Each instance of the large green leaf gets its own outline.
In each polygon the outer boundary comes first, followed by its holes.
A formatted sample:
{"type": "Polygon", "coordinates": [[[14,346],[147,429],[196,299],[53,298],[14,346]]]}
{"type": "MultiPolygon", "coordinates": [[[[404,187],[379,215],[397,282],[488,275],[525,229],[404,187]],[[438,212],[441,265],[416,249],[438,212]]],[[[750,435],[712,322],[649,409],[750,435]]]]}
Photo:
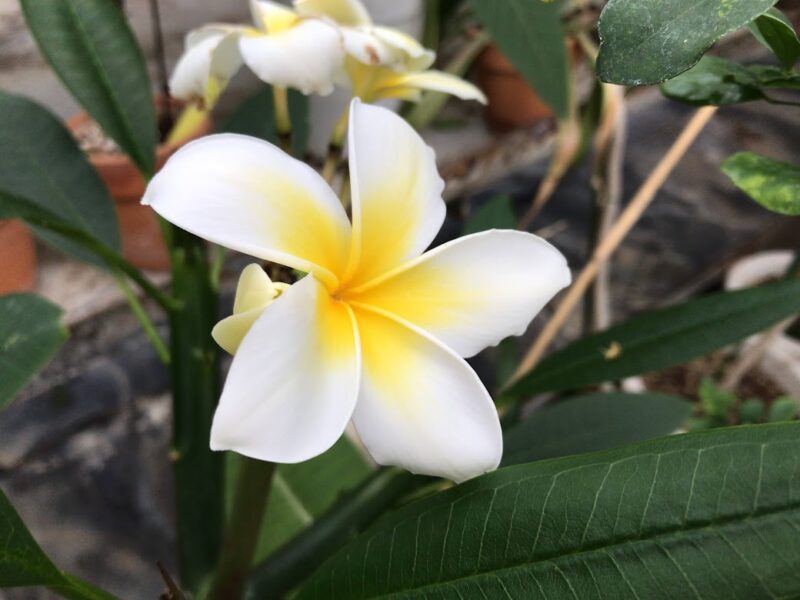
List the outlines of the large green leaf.
{"type": "Polygon", "coordinates": [[[145,174],[152,174],[154,166],[154,151],[157,137],[151,85],[141,51],[120,7],[120,3],[109,0],[20,0],[26,21],[44,56],[65,85],[96,121],[132,159],[145,174]]]}
{"type": "Polygon", "coordinates": [[[688,401],[674,396],[653,393],[637,394],[615,393],[597,393],[567,399],[552,406],[543,408],[505,433],[503,466],[613,448],[670,434],[679,429],[691,415],[692,407],[688,401]]]}
{"type": "Polygon", "coordinates": [[[749,152],[742,152],[729,157],[722,166],[723,171],[736,185],[764,207],[774,212],[794,216],[800,215],[800,168],[783,162],[771,159],[749,152]]]}
{"type": "MultiPolygon", "coordinates": [[[[57,217],[62,221],[88,234],[114,249],[120,248],[117,220],[112,202],[102,182],[61,122],[40,105],[22,97],[0,92],[0,154],[3,158],[0,162],[0,193],[19,197],[57,217]]],[[[97,263],[97,259],[78,245],[66,238],[41,228],[34,228],[38,235],[63,251],[82,259],[97,263]]],[[[7,211],[11,207],[3,207],[0,211],[7,211]]],[[[11,202],[0,198],[0,203],[11,202]]]]}
{"type": "Polygon", "coordinates": [[[60,323],[62,312],[60,308],[42,298],[32,294],[13,294],[0,297],[0,409],[12,399],[24,386],[52,357],[68,337],[67,331],[60,323]]]}
{"type": "Polygon", "coordinates": [[[743,339],[800,312],[800,280],[778,282],[757,288],[715,294],[640,316],[601,332],[587,336],[548,357],[510,388],[508,393],[513,396],[545,391],[573,389],[675,366],[743,339]]]}
{"type": "MultiPolygon", "coordinates": [[[[356,487],[369,473],[371,469],[349,440],[342,438],[329,451],[311,460],[293,465],[280,465],[275,472],[255,558],[259,562],[304,529],[313,524],[316,519],[332,506],[341,494],[356,487]]],[[[237,469],[235,461],[238,457],[232,455],[226,475],[229,490],[233,490],[237,469]]]]}
{"type": "Polygon", "coordinates": [[[785,68],[791,68],[800,58],[800,41],[790,20],[779,10],[772,8],[751,23],[750,28],[754,36],[763,44],[773,52],[785,68]]]}
{"type": "Polygon", "coordinates": [[[301,590],[301,599],[430,598],[456,599],[619,598],[698,598],[709,599],[797,598],[800,593],[800,424],[721,429],[704,433],[672,436],[619,449],[504,468],[393,512],[325,563],[301,590]]]}
{"type": "Polygon", "coordinates": [[[676,76],[694,65],[711,45],[723,36],[744,26],[773,6],[777,0],[610,0],[600,16],[599,27],[601,42],[597,63],[598,76],[604,81],[624,85],[645,85],[659,83],[676,76]]]}
{"type": "Polygon", "coordinates": [[[0,588],[39,586],[47,586],[64,597],[76,600],[110,600],[112,596],[75,577],[61,571],[49,560],[35,541],[4,494],[0,490],[0,588]]]}
{"type": "Polygon", "coordinates": [[[536,0],[468,0],[478,18],[488,31],[494,42],[522,75],[559,117],[566,116],[568,105],[568,68],[565,44],[565,36],[560,14],[560,3],[546,3],[536,0]]]}

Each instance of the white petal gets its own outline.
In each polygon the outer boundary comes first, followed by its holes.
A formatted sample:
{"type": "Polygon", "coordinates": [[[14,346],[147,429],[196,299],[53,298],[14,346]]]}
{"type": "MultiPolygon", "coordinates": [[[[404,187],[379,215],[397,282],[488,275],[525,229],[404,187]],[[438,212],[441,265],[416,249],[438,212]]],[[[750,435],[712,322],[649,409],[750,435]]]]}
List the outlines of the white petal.
{"type": "Polygon", "coordinates": [[[342,29],[342,33],[346,52],[364,64],[386,66],[399,71],[424,69],[433,62],[435,55],[432,51],[427,50],[412,37],[398,30],[377,26],[367,26],[354,28],[347,27],[342,29]]]}
{"type": "Polygon", "coordinates": [[[426,69],[435,61],[435,52],[425,48],[413,37],[397,29],[383,26],[376,26],[371,29],[379,40],[391,47],[404,58],[404,70],[419,71],[426,69]]]}
{"type": "Polygon", "coordinates": [[[529,233],[507,230],[492,230],[464,237],[435,248],[364,291],[348,296],[348,300],[366,304],[394,314],[427,331],[462,356],[469,357],[509,336],[523,334],[531,321],[558,291],[570,284],[571,275],[566,260],[561,253],[546,241],[529,233]]]}
{"type": "Polygon", "coordinates": [[[393,79],[391,86],[384,89],[381,95],[388,97],[402,97],[405,89],[416,90],[428,90],[442,92],[453,95],[464,100],[475,100],[483,104],[487,103],[486,97],[481,90],[474,85],[460,78],[450,74],[433,70],[423,72],[402,74],[393,79]]]}
{"type": "Polygon", "coordinates": [[[295,0],[294,5],[298,14],[305,16],[324,16],[330,18],[340,25],[349,26],[367,25],[371,23],[371,19],[364,5],[358,0],[295,0]]]}
{"type": "Polygon", "coordinates": [[[151,205],[162,217],[185,230],[218,244],[262,259],[277,262],[305,272],[312,272],[332,286],[346,264],[350,242],[350,225],[340,201],[316,171],[265,141],[243,135],[221,134],[206,137],[185,146],[170,159],[148,186],[142,203],[151,205]]]}
{"type": "Polygon", "coordinates": [[[305,94],[315,93],[325,95],[333,91],[335,77],[343,67],[344,53],[341,37],[333,26],[318,19],[306,19],[285,30],[274,34],[248,35],[241,36],[239,40],[240,51],[246,64],[261,80],[274,85],[296,88],[305,94]]]}
{"type": "Polygon", "coordinates": [[[170,91],[174,97],[185,100],[202,100],[209,106],[213,106],[218,96],[241,66],[242,62],[238,47],[238,39],[244,29],[223,25],[211,25],[188,33],[186,44],[186,50],[177,63],[170,79],[170,91]]]}
{"type": "Polygon", "coordinates": [[[475,373],[464,360],[423,332],[372,312],[355,309],[362,349],[362,379],[358,402],[352,418],[358,433],[373,458],[380,464],[400,466],[415,473],[439,476],[459,482],[497,468],[502,454],[502,435],[497,413],[489,395],[475,373]]]}
{"type": "Polygon", "coordinates": [[[212,426],[210,447],[215,450],[231,450],[257,459],[282,463],[300,462],[321,454],[336,442],[350,419],[356,402],[360,367],[356,332],[351,311],[344,304],[331,300],[324,286],[312,276],[307,276],[287,290],[265,310],[244,339],[233,361],[212,426]]]}
{"type": "Polygon", "coordinates": [[[441,196],[445,184],[437,172],[434,151],[425,144],[417,132],[400,117],[385,108],[363,104],[356,99],[351,103],[349,138],[349,161],[352,191],[353,231],[353,249],[346,279],[353,285],[366,282],[418,255],[431,243],[444,220],[445,206],[441,196]]]}

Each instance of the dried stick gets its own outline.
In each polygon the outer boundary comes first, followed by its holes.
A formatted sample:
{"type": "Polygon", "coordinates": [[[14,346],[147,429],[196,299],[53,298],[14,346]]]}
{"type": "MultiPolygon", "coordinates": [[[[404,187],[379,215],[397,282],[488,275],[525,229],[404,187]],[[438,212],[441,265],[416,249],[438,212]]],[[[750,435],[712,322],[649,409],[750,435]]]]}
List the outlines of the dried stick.
{"type": "Polygon", "coordinates": [[[669,150],[650,174],[622,214],[596,249],[592,257],[571,287],[554,314],[525,356],[507,385],[513,383],[535,366],[543,355],[595,278],[602,265],[613,253],[650,204],[665,181],[716,112],[719,107],[703,107],[697,111],[669,150]]]}
{"type": "MultiPolygon", "coordinates": [[[[603,84],[604,98],[604,117],[598,130],[595,145],[594,175],[592,183],[599,212],[596,234],[596,240],[603,240],[610,230],[619,212],[622,200],[623,187],[622,182],[625,152],[627,143],[627,113],[625,103],[624,88],[609,84],[603,84]]],[[[600,268],[591,291],[591,325],[594,330],[603,329],[609,326],[611,320],[610,261],[606,261],[600,268]]]]}

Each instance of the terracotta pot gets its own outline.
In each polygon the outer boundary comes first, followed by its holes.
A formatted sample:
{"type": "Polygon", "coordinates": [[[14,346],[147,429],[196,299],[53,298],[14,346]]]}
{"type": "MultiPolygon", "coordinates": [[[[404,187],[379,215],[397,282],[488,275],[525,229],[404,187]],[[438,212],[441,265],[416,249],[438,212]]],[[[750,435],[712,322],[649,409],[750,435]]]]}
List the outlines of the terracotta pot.
{"type": "Polygon", "coordinates": [[[542,120],[552,118],[554,114],[550,108],[528,84],[520,74],[493,43],[483,51],[477,60],[477,73],[479,84],[487,96],[488,102],[486,109],[487,119],[492,127],[504,130],[530,126],[542,120]]]}
{"type": "Polygon", "coordinates": [[[36,282],[37,264],[34,239],[28,228],[20,222],[15,220],[0,220],[0,295],[16,292],[31,291],[34,287],[36,282]]]}
{"type": "MultiPolygon", "coordinates": [[[[115,206],[119,222],[123,256],[131,263],[142,269],[165,271],[170,267],[169,257],[156,215],[150,207],[142,206],[140,202],[145,190],[145,183],[137,168],[127,156],[120,152],[88,152],[89,160],[95,168],[115,201],[115,206]]],[[[162,167],[169,157],[183,145],[212,131],[212,123],[207,116],[194,135],[178,144],[159,144],[156,151],[156,171],[162,167]]],[[[72,130],[78,129],[92,118],[83,111],[69,119],[67,123],[72,130]]],[[[173,102],[176,109],[180,107],[179,103],[173,102]]]]}

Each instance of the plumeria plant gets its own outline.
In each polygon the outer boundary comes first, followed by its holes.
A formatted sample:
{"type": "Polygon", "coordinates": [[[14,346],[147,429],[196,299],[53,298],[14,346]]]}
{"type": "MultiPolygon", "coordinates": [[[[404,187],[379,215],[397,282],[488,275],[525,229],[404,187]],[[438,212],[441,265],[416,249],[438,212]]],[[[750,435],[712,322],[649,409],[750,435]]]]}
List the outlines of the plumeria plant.
{"type": "MultiPolygon", "coordinates": [[[[374,20],[360,0],[249,0],[251,24],[209,24],[189,33],[167,87],[184,108],[164,139],[183,143],[216,106],[234,76],[244,66],[266,85],[270,110],[255,113],[267,134],[217,133],[189,142],[156,169],[156,120],[144,60],[119,4],[110,0],[20,0],[28,26],[60,79],[140,171],[147,185],[142,202],[158,215],[172,263],[169,287],[160,287],[122,258],[106,191],[67,130],[44,107],[0,91],[0,217],[23,219],[48,243],[113,275],[171,375],[173,438],[170,456],[175,480],[175,549],[154,557],[168,599],[303,598],[787,598],[800,596],[800,429],[791,399],[740,407],[734,422],[759,424],[727,427],[736,394],[707,380],[694,407],[686,398],[646,391],[630,394],[621,381],[727,349],[737,372],[749,370],[753,360],[742,340],[768,329],[786,331],[800,311],[797,259],[782,279],[759,288],[707,295],[611,325],[604,291],[611,256],[720,105],[759,99],[789,105],[799,84],[800,38],[773,0],[609,0],[602,8],[585,1],[471,0],[462,3],[427,1],[428,29],[440,29],[442,14],[470,21],[463,50],[437,70],[435,49],[374,20]],[[491,39],[552,108],[557,128],[553,158],[539,192],[519,222],[507,197],[493,198],[471,216],[461,237],[439,236],[448,211],[435,153],[412,124],[430,122],[445,95],[485,104],[485,94],[462,76],[473,55],[491,39]],[[662,83],[665,96],[702,106],[623,210],[618,187],[625,101],[620,87],[662,83]],[[527,230],[566,172],[586,151],[592,155],[595,230],[588,260],[575,277],[560,250],[527,230]],[[298,151],[305,95],[328,95],[338,86],[352,97],[331,132],[327,157],[309,157],[298,151]],[[744,66],[703,55],[720,37],[748,27],[781,64],[744,66]],[[219,314],[218,299],[228,291],[218,276],[227,251],[251,257],[239,275],[230,314],[219,314]],[[547,355],[549,348],[580,301],[593,308],[580,338],[547,355]],[[566,43],[595,74],[591,99],[580,98],[566,43]],[[478,375],[468,361],[487,349],[497,380],[478,375]],[[526,334],[538,314],[563,290],[561,299],[534,339],[526,334]],[[380,103],[389,99],[421,104],[425,109],[396,113],[380,103]],[[290,523],[291,506],[300,504],[303,519],[290,523]],[[694,425],[714,415],[713,429],[694,425]],[[168,325],[168,343],[154,320],[168,325]]],[[[0,408],[16,396],[66,339],[58,307],[33,294],[0,296],[0,408]]],[[[0,588],[43,586],[64,597],[84,600],[116,597],[54,564],[36,542],[7,498],[0,492],[0,588]]],[[[797,168],[746,152],[727,159],[723,167],[734,183],[768,209],[791,216],[800,214],[797,168]]]]}

